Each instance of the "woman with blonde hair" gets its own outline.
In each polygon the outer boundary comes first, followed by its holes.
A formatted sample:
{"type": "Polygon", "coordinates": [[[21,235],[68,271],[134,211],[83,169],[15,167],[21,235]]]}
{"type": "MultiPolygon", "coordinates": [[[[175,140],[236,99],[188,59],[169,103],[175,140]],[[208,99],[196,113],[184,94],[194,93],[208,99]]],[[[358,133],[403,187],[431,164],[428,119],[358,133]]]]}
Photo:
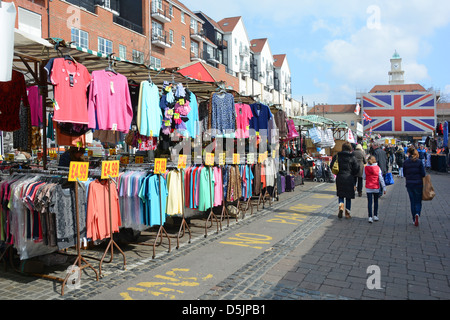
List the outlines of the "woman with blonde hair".
{"type": "Polygon", "coordinates": [[[403,174],[406,181],[406,186],[410,201],[411,207],[411,212],[413,220],[414,225],[418,226],[419,222],[419,218],[421,214],[422,204],[423,178],[426,174],[425,169],[423,163],[419,158],[419,153],[414,147],[410,147],[407,152],[408,156],[403,165],[403,174]]]}
{"type": "Polygon", "coordinates": [[[369,223],[379,220],[378,215],[378,199],[380,193],[386,194],[386,186],[383,178],[382,171],[378,165],[374,156],[370,156],[368,160],[368,164],[364,167],[363,178],[366,182],[366,191],[368,202],[368,219],[369,223]],[[373,213],[372,211],[372,202],[373,203],[373,213]],[[374,214],[372,218],[372,213],[374,214]]]}

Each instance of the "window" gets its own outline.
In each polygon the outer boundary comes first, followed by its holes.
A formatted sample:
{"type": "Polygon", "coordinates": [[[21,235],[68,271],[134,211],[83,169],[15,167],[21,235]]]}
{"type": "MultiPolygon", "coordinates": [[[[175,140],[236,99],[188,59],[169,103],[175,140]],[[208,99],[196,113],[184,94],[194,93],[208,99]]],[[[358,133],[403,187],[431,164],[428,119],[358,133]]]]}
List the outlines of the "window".
{"type": "Polygon", "coordinates": [[[169,32],[169,41],[172,43],[174,43],[174,32],[175,31],[171,30],[169,32]]]}
{"type": "Polygon", "coordinates": [[[112,49],[113,45],[112,41],[102,38],[103,37],[98,37],[98,52],[104,54],[110,54],[113,52],[112,49]]]}
{"type": "Polygon", "coordinates": [[[152,2],[153,12],[157,12],[158,10],[162,10],[162,0],[153,0],[152,2]]]}
{"type": "Polygon", "coordinates": [[[173,17],[173,6],[171,3],[169,6],[169,12],[171,17],[173,17]]]}
{"type": "Polygon", "coordinates": [[[151,57],[150,66],[155,68],[160,69],[161,67],[161,60],[157,58],[153,57],[151,57]]]}
{"type": "Polygon", "coordinates": [[[183,12],[181,12],[181,22],[184,23],[185,23],[185,13],[183,12]]]}
{"type": "Polygon", "coordinates": [[[133,49],[132,56],[133,54],[133,62],[139,63],[143,63],[144,61],[144,56],[143,52],[141,52],[137,50],[133,49]]]}
{"type": "Polygon", "coordinates": [[[181,42],[182,48],[186,48],[185,43],[185,36],[182,36],[181,38],[181,42]]]}
{"type": "Polygon", "coordinates": [[[196,56],[194,57],[198,57],[199,49],[199,44],[196,42],[192,41],[191,44],[191,53],[192,53],[196,56]]]}
{"type": "Polygon", "coordinates": [[[119,58],[123,60],[126,60],[126,46],[122,45],[119,45],[119,58]]]}
{"type": "Polygon", "coordinates": [[[75,43],[76,45],[77,46],[83,48],[88,49],[88,44],[89,46],[88,39],[88,33],[82,30],[76,28],[72,28],[71,31],[71,41],[75,43]]]}
{"type": "Polygon", "coordinates": [[[152,34],[161,37],[163,36],[163,28],[162,24],[158,23],[154,21],[152,21],[152,34]]]}
{"type": "Polygon", "coordinates": [[[194,33],[197,33],[198,27],[196,20],[195,21],[192,17],[191,19],[190,26],[192,30],[193,28],[194,33]]]}
{"type": "Polygon", "coordinates": [[[42,33],[41,20],[42,20],[41,15],[35,13],[31,11],[19,7],[18,10],[18,25],[19,29],[34,35],[38,37],[42,37],[42,33]]]}

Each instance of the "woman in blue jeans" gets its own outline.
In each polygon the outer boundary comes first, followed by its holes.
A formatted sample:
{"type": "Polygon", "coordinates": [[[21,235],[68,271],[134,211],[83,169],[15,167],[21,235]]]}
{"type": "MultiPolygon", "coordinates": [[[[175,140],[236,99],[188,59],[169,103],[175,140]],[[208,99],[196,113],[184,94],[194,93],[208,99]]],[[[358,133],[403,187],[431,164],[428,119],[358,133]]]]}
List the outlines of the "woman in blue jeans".
{"type": "Polygon", "coordinates": [[[422,198],[423,182],[423,178],[426,174],[425,169],[423,163],[419,158],[419,153],[414,147],[410,147],[407,152],[408,156],[403,165],[403,172],[406,182],[406,186],[410,200],[411,206],[411,212],[414,224],[418,227],[422,206],[422,198]]]}

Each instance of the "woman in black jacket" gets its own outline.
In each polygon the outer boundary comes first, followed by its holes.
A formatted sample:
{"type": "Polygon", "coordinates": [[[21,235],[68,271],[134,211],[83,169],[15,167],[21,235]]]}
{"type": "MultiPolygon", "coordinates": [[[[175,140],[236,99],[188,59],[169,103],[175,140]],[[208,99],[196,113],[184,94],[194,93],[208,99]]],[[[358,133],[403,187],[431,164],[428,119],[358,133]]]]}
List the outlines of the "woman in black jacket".
{"type": "Polygon", "coordinates": [[[352,151],[352,147],[349,142],[345,142],[342,146],[342,151],[335,156],[334,156],[330,167],[333,167],[334,163],[337,159],[339,166],[339,173],[337,174],[336,181],[337,194],[339,203],[339,208],[338,217],[341,218],[344,211],[344,198],[345,200],[345,218],[351,218],[350,211],[351,213],[351,199],[355,199],[355,178],[358,174],[359,170],[359,165],[352,151]]]}
{"type": "Polygon", "coordinates": [[[418,227],[422,206],[423,177],[425,177],[426,173],[422,162],[419,158],[419,153],[414,147],[410,147],[407,152],[409,157],[404,161],[403,167],[403,171],[406,182],[406,186],[408,194],[410,199],[411,211],[413,222],[418,227]]]}

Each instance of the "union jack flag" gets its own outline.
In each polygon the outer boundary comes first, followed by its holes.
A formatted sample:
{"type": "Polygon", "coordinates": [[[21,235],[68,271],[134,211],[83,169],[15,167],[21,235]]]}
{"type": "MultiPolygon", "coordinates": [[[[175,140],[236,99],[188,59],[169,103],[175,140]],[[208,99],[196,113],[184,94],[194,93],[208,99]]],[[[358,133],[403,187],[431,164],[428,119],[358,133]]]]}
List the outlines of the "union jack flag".
{"type": "Polygon", "coordinates": [[[436,97],[435,93],[425,92],[419,93],[371,93],[363,95],[362,100],[363,111],[369,116],[370,120],[364,116],[364,130],[372,129],[375,132],[405,132],[409,133],[416,132],[429,132],[435,130],[436,122],[436,97]]]}

